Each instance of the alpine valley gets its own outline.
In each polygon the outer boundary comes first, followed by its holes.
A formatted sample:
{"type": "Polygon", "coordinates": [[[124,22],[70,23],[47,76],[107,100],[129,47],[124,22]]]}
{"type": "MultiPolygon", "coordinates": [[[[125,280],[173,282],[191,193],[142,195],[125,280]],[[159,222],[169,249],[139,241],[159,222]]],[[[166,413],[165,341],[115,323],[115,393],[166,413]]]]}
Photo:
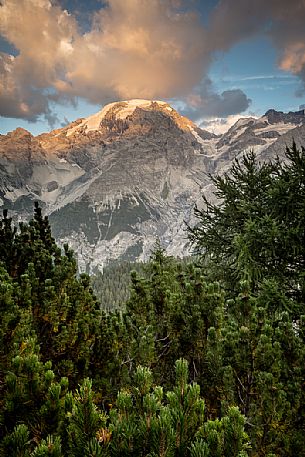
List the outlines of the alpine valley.
{"type": "Polygon", "coordinates": [[[79,119],[65,127],[34,137],[26,130],[19,128],[6,135],[0,135],[0,207],[8,209],[11,216],[19,220],[29,219],[33,212],[34,201],[38,201],[49,218],[54,236],[60,244],[67,243],[77,252],[80,271],[94,272],[113,260],[146,260],[158,238],[169,255],[182,256],[189,254],[185,225],[194,223],[193,209],[195,204],[200,205],[203,192],[212,198],[212,188],[208,174],[221,174],[228,170],[233,160],[252,148],[261,160],[269,160],[285,151],[285,146],[295,141],[297,145],[305,144],[305,110],[286,114],[272,110],[259,118],[241,118],[221,137],[199,128],[190,120],[180,115],[164,101],[131,100],[109,104],[96,114],[84,119],[79,119]]]}

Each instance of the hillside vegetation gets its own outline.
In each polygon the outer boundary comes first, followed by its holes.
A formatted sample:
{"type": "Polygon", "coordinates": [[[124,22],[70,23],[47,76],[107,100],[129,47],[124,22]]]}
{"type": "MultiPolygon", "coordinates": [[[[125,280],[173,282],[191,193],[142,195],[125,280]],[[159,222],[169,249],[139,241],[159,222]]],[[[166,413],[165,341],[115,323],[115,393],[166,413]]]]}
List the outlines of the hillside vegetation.
{"type": "Polygon", "coordinates": [[[6,457],[115,457],[258,457],[305,456],[305,436],[304,382],[305,376],[305,149],[298,150],[294,144],[286,153],[286,161],[259,164],[251,152],[240,162],[235,161],[229,173],[222,177],[212,177],[220,204],[215,205],[204,199],[203,210],[196,209],[198,225],[188,229],[196,256],[192,261],[181,262],[166,256],[161,247],[157,246],[148,264],[131,273],[131,291],[124,301],[126,270],[114,266],[106,282],[99,288],[99,278],[94,278],[95,296],[88,275],[78,275],[73,254],[66,245],[63,251],[55,244],[48,221],[36,204],[33,220],[15,227],[5,210],[0,226],[0,455],[6,457]],[[109,296],[102,301],[107,289],[109,296]]]}

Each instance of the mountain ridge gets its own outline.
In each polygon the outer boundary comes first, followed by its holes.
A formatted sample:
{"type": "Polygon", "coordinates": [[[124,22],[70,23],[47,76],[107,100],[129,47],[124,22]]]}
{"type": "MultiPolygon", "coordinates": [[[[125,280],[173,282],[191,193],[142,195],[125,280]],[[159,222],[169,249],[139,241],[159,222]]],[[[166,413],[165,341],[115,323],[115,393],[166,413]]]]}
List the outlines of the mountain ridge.
{"type": "Polygon", "coordinates": [[[55,236],[60,243],[68,242],[78,254],[80,269],[90,271],[101,268],[112,259],[145,260],[158,237],[169,254],[183,256],[189,253],[183,222],[194,223],[193,208],[195,204],[200,204],[202,192],[211,195],[212,189],[208,179],[208,173],[223,173],[229,168],[233,158],[238,157],[248,148],[254,148],[258,155],[264,154],[268,160],[268,148],[275,144],[281,137],[305,124],[305,114],[292,113],[268,112],[259,119],[252,118],[240,120],[220,137],[199,128],[190,120],[182,116],[165,102],[146,100],[133,100],[109,104],[97,113],[87,118],[77,120],[62,128],[35,137],[22,128],[0,136],[0,205],[9,209],[16,218],[30,217],[34,200],[38,200],[50,219],[55,236]]]}

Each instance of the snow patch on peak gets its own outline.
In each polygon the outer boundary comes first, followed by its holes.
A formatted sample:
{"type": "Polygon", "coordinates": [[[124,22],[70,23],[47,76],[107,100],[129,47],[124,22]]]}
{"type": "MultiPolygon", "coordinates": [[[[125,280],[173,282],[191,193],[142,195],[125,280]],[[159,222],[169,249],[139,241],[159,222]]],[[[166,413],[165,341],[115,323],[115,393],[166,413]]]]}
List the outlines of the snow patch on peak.
{"type": "Polygon", "coordinates": [[[78,131],[83,131],[87,132],[92,131],[99,130],[100,124],[102,120],[110,111],[113,111],[116,119],[124,120],[125,119],[134,112],[136,108],[151,108],[153,104],[161,105],[161,107],[168,106],[167,102],[156,100],[132,99],[123,101],[110,103],[103,107],[103,109],[97,113],[85,119],[78,125],[72,128],[67,131],[67,137],[78,131]]]}
{"type": "MultiPolygon", "coordinates": [[[[126,117],[130,115],[134,112],[136,108],[151,108],[153,103],[163,106],[168,104],[164,103],[166,102],[154,100],[132,99],[133,100],[124,101],[108,105],[103,109],[108,109],[107,110],[104,114],[109,111],[109,109],[113,108],[117,108],[116,113],[116,118],[119,119],[126,119],[126,117]]],[[[103,113],[104,110],[101,112],[103,113]]]]}
{"type": "Polygon", "coordinates": [[[157,100],[137,99],[129,99],[131,100],[126,100],[121,102],[117,102],[111,105],[120,104],[125,104],[129,107],[135,108],[138,107],[149,107],[154,103],[158,104],[159,105],[167,105],[167,103],[163,101],[157,100]]]}

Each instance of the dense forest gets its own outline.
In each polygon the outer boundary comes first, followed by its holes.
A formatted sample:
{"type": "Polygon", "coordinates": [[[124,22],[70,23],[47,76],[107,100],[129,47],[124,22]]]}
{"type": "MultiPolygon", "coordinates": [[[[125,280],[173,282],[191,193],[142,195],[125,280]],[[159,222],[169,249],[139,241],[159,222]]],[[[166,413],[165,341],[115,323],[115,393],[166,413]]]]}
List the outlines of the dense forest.
{"type": "MultiPolygon", "coordinates": [[[[148,279],[150,276],[150,266],[143,262],[132,262],[123,260],[125,261],[113,261],[104,266],[103,269],[92,274],[90,278],[94,294],[95,294],[99,302],[101,309],[109,312],[110,311],[118,310],[125,311],[125,306],[130,297],[132,282],[131,272],[135,272],[144,279],[148,279]]],[[[174,261],[181,264],[184,268],[187,264],[196,262],[196,257],[195,255],[191,257],[177,258],[174,261]]],[[[160,242],[157,238],[155,245],[155,250],[158,250],[160,246],[160,242]]]]}
{"type": "Polygon", "coordinates": [[[285,162],[258,163],[253,153],[246,154],[240,162],[235,161],[227,175],[211,177],[218,201],[215,205],[203,197],[203,207],[195,209],[198,225],[187,228],[194,247],[194,258],[184,263],[167,256],[158,244],[148,263],[131,272],[129,294],[126,287],[128,266],[114,268],[109,276],[94,279],[95,294],[88,275],[78,275],[73,252],[65,245],[63,250],[55,244],[47,217],[43,217],[39,206],[35,205],[33,220],[15,227],[6,210],[0,223],[0,455],[6,457],[97,457],[101,456],[168,457],[258,457],[305,456],[305,413],[304,402],[305,362],[305,149],[298,150],[295,145],[287,149],[285,162]]]}
{"type": "Polygon", "coordinates": [[[95,294],[99,302],[101,309],[106,311],[125,310],[125,304],[130,297],[131,287],[132,284],[131,279],[131,272],[134,271],[144,277],[146,273],[145,264],[140,262],[120,261],[112,262],[103,267],[102,271],[99,271],[90,277],[94,294],[95,294]]]}

